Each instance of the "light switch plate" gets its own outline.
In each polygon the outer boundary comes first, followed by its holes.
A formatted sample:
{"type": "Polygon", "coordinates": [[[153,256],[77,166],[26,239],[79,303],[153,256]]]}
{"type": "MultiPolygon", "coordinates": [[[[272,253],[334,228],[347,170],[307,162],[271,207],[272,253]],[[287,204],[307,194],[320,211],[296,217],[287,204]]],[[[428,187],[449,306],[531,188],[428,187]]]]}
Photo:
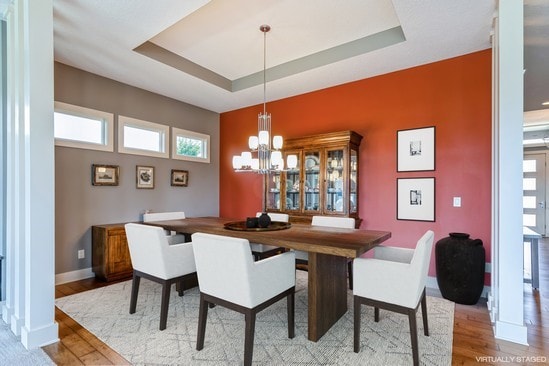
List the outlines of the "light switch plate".
{"type": "Polygon", "coordinates": [[[461,197],[453,197],[453,206],[456,207],[461,207],[461,197]]]}

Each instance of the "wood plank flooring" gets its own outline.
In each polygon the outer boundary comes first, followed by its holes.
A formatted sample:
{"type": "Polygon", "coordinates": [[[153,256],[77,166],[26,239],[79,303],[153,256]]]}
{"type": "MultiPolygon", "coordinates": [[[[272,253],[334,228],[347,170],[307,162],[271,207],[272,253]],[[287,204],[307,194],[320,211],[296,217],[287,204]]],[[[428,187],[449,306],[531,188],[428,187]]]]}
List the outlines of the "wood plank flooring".
{"type": "Polygon", "coordinates": [[[486,301],[480,301],[475,305],[464,305],[456,304],[455,311],[452,365],[491,364],[520,364],[529,365],[549,363],[549,238],[545,238],[539,242],[540,290],[533,291],[530,284],[524,284],[524,319],[527,326],[529,347],[500,340],[494,338],[486,301]],[[518,357],[529,362],[511,362],[512,357],[518,357]]]}
{"type": "MultiPolygon", "coordinates": [[[[524,284],[524,317],[528,332],[529,347],[495,339],[485,301],[481,301],[475,305],[455,305],[452,365],[492,365],[505,363],[510,364],[544,364],[543,360],[549,363],[549,239],[543,239],[540,243],[540,291],[533,291],[529,284],[524,284]],[[501,360],[511,361],[511,357],[520,357],[524,362],[509,363],[501,360]]],[[[87,365],[129,365],[130,363],[63,312],[56,308],[55,316],[59,326],[60,341],[42,348],[58,366],[87,365]]],[[[70,295],[110,284],[92,278],[56,286],[56,298],[70,295]]]]}

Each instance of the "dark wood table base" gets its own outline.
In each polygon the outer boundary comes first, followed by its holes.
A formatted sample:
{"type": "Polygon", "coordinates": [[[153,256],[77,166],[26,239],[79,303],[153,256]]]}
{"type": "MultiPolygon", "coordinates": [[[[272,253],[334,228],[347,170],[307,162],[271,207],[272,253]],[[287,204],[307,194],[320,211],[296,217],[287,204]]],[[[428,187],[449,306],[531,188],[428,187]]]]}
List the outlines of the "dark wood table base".
{"type": "Polygon", "coordinates": [[[347,311],[347,258],[338,256],[316,253],[309,253],[308,276],[308,338],[312,341],[318,341],[347,311]]]}

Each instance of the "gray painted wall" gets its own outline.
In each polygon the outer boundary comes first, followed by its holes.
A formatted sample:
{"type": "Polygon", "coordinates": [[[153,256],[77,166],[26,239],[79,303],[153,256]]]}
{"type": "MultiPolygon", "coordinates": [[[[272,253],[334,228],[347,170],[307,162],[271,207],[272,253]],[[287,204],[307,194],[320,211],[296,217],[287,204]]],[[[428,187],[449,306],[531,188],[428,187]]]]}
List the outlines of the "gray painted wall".
{"type": "Polygon", "coordinates": [[[115,114],[115,153],[55,146],[56,189],[55,194],[56,274],[68,272],[91,267],[91,226],[99,224],[139,221],[144,210],[161,211],[185,211],[187,216],[219,216],[219,114],[102,77],[59,63],[55,63],[55,100],[62,102],[109,112],[115,114]],[[126,116],[198,132],[210,135],[211,164],[117,153],[117,115],[126,116]],[[91,165],[95,164],[120,165],[120,186],[91,186],[91,165]],[[155,166],[155,189],[136,189],[135,178],[136,165],[155,166]],[[170,169],[189,170],[189,187],[170,187],[170,169]],[[77,260],[77,252],[84,248],[86,257],[77,260]]]}

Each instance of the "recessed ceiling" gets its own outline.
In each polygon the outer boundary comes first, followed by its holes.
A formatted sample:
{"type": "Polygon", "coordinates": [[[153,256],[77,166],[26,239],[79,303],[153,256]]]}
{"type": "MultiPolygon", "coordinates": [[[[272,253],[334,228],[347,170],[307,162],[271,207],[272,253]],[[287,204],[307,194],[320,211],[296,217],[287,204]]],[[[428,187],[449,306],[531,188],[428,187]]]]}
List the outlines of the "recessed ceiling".
{"type": "Polygon", "coordinates": [[[54,41],[56,61],[207,109],[222,112],[261,103],[263,99],[262,79],[257,77],[263,67],[263,34],[259,30],[260,24],[269,24],[273,29],[267,34],[268,100],[279,99],[490,48],[490,34],[495,6],[495,1],[461,0],[392,0],[211,0],[164,0],[160,1],[140,0],[127,1],[113,0],[54,0],[54,41]],[[210,80],[212,74],[231,84],[224,87],[210,80]],[[137,52],[144,44],[156,50],[150,54],[137,52]],[[240,87],[233,86],[236,80],[242,80],[240,87]],[[194,65],[194,69],[186,69],[184,64],[194,65]]]}
{"type": "Polygon", "coordinates": [[[318,6],[318,0],[302,0],[298,2],[291,0],[273,2],[264,0],[233,0],[229,2],[212,1],[136,48],[135,51],[232,92],[262,84],[264,55],[268,60],[266,80],[270,81],[286,77],[405,41],[403,32],[390,0],[347,0],[344,7],[338,7],[336,17],[331,6],[318,6]],[[284,23],[292,26],[271,27],[266,35],[259,29],[266,21],[265,13],[267,9],[273,14],[284,14],[284,23]],[[237,11],[233,9],[247,9],[247,12],[237,11]]]}

